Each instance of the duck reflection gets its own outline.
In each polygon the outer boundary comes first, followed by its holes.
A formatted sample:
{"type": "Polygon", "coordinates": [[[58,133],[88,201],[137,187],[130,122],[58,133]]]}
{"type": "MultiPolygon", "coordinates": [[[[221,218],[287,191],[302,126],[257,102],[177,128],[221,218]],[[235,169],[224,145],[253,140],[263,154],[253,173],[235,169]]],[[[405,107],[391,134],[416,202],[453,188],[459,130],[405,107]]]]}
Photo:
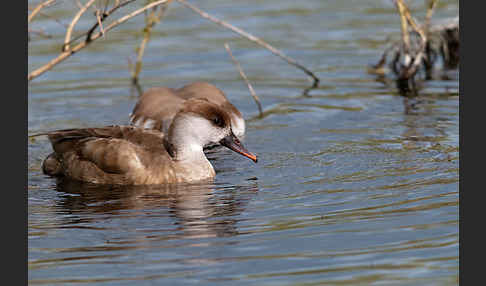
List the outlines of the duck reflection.
{"type": "Polygon", "coordinates": [[[238,234],[235,217],[243,211],[247,203],[259,191],[256,182],[252,180],[252,185],[246,186],[219,186],[211,183],[193,184],[181,184],[142,186],[131,186],[97,185],[63,178],[56,181],[56,189],[64,194],[58,204],[58,208],[61,212],[69,214],[66,218],[65,224],[92,223],[96,221],[115,217],[120,218],[127,218],[135,216],[146,216],[151,220],[163,217],[174,218],[176,227],[173,234],[182,238],[216,237],[231,236],[238,234]],[[99,216],[93,216],[87,214],[99,214],[99,216]]]}

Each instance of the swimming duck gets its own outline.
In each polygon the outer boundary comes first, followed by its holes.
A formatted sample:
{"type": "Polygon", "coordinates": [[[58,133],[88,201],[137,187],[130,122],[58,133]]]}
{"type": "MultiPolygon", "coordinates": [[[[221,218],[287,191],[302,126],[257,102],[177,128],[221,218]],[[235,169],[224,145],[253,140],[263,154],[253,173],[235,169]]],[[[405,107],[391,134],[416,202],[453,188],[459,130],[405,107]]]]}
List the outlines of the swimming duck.
{"type": "Polygon", "coordinates": [[[217,105],[223,109],[229,114],[231,121],[232,129],[235,135],[241,140],[245,133],[245,122],[243,117],[239,110],[232,104],[228,100],[223,92],[215,86],[206,82],[195,82],[186,85],[178,89],[174,89],[166,87],[157,87],[147,90],[140,98],[137,102],[130,116],[130,125],[151,129],[159,130],[165,133],[167,132],[173,119],[177,113],[183,106],[186,101],[193,98],[203,98],[217,105]]]}
{"type": "Polygon", "coordinates": [[[209,179],[216,175],[213,167],[206,157],[203,151],[204,146],[211,143],[218,143],[232,150],[257,162],[257,157],[246,149],[232,131],[230,115],[221,107],[205,99],[194,98],[184,102],[182,108],[174,117],[167,133],[133,126],[123,126],[117,125],[98,128],[66,129],[36,135],[47,135],[55,151],[44,160],[42,167],[44,173],[51,176],[63,176],[82,181],[101,184],[139,185],[190,182],[209,179]]]}

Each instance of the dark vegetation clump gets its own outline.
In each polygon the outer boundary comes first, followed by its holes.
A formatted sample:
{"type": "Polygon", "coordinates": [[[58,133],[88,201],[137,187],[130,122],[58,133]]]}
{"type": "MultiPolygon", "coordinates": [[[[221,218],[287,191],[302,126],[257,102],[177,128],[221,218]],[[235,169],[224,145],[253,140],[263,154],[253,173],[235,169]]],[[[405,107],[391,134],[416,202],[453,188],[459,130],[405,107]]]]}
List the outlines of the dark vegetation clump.
{"type": "Polygon", "coordinates": [[[417,95],[417,80],[434,80],[434,68],[438,66],[442,63],[442,71],[457,69],[459,65],[459,17],[444,20],[431,26],[430,21],[435,5],[438,1],[428,1],[427,14],[425,20],[425,24],[420,25],[412,16],[402,0],[395,1],[400,19],[402,36],[400,40],[392,42],[385,50],[379,62],[369,68],[369,72],[383,77],[390,74],[395,78],[396,85],[402,95],[417,95]]]}

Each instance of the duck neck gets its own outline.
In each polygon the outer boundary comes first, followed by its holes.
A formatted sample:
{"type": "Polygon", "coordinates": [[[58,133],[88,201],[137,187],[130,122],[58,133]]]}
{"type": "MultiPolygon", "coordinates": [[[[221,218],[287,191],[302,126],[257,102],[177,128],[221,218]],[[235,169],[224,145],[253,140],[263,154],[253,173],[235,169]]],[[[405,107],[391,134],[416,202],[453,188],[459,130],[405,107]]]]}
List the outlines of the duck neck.
{"type": "Polygon", "coordinates": [[[182,119],[183,118],[176,118],[170,126],[167,138],[165,142],[166,148],[171,156],[175,161],[182,161],[195,162],[208,161],[203,151],[204,144],[201,140],[200,132],[190,132],[193,130],[190,128],[182,128],[186,125],[182,119]]]}

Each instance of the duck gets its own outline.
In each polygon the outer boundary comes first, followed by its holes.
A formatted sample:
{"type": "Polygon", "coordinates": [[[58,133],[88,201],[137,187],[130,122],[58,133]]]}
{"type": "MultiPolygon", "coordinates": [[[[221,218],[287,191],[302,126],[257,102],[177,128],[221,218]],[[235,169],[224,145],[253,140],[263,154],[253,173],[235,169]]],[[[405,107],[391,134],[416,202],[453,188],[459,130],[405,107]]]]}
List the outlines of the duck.
{"type": "Polygon", "coordinates": [[[202,98],[217,105],[223,109],[230,115],[232,128],[235,135],[242,141],[245,133],[245,121],[240,111],[228,100],[223,91],[214,85],[207,82],[198,81],[186,85],[180,88],[176,89],[165,87],[152,87],[142,94],[129,116],[129,124],[135,126],[142,127],[148,129],[155,129],[166,133],[168,130],[173,119],[177,113],[184,105],[187,100],[195,98],[202,98]]]}
{"type": "Polygon", "coordinates": [[[127,125],[113,125],[102,127],[57,130],[34,135],[47,135],[54,151],[46,157],[42,164],[43,173],[53,177],[64,177],[80,181],[98,184],[125,185],[148,185],[178,183],[186,183],[211,179],[217,174],[203,151],[204,146],[211,143],[218,143],[256,162],[258,157],[247,150],[233,132],[230,115],[218,105],[201,98],[193,98],[184,102],[182,107],[174,117],[167,133],[156,130],[127,125]]]}

